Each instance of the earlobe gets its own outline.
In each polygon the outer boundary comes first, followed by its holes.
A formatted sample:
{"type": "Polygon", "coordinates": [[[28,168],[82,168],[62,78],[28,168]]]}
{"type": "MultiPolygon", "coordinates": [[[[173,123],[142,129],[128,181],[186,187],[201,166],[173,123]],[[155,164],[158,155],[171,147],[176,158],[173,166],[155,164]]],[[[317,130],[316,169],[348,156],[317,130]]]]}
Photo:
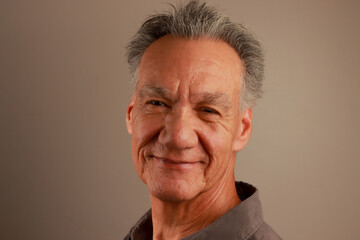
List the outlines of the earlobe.
{"type": "Polygon", "coordinates": [[[126,122],[127,130],[129,134],[132,134],[132,120],[133,122],[132,114],[134,113],[132,113],[134,105],[133,99],[129,104],[127,109],[126,116],[126,122]]]}
{"type": "Polygon", "coordinates": [[[235,138],[233,150],[235,152],[239,151],[245,147],[250,138],[252,130],[252,108],[248,109],[244,109],[242,113],[240,113],[237,132],[235,138]]]}

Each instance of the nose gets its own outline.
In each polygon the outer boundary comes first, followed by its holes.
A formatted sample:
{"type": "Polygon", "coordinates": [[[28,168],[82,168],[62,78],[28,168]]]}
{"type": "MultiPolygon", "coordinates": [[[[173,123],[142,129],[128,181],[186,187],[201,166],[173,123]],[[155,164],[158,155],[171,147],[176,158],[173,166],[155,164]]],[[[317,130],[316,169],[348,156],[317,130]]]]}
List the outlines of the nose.
{"type": "Polygon", "coordinates": [[[189,149],[192,148],[198,144],[198,137],[194,127],[195,125],[195,121],[194,117],[189,112],[182,110],[183,111],[169,113],[165,118],[165,122],[164,126],[159,135],[158,139],[159,143],[169,148],[179,150],[189,149]]]}

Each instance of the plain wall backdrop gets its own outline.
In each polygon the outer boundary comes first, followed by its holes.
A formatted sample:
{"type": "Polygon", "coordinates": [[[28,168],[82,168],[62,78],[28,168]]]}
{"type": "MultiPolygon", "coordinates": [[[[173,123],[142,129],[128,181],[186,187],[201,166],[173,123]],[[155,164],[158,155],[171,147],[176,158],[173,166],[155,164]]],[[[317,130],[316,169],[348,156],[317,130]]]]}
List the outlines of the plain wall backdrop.
{"type": "MultiPolygon", "coordinates": [[[[87,0],[22,0],[1,0],[0,6],[0,239],[8,240],[123,239],[129,229],[150,206],[147,189],[135,173],[130,152],[130,139],[125,126],[125,111],[130,98],[129,72],[125,59],[125,46],[145,18],[153,13],[168,9],[164,0],[103,1],[87,0]]],[[[285,239],[299,240],[308,239],[327,240],[360,239],[360,146],[360,13],[360,2],[355,0],[278,0],[270,1],[248,0],[216,0],[210,2],[236,21],[244,23],[261,41],[265,50],[266,66],[265,95],[254,109],[254,130],[249,144],[237,155],[236,178],[253,184],[259,188],[266,221],[285,239]]]]}

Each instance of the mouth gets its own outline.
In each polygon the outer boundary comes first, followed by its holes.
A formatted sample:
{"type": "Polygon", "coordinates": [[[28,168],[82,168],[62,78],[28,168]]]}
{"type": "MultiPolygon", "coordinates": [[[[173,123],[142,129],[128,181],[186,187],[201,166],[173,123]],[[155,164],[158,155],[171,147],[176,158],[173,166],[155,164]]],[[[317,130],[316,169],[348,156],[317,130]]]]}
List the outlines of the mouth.
{"type": "Polygon", "coordinates": [[[184,170],[189,169],[198,165],[203,163],[200,161],[193,161],[175,160],[171,159],[162,157],[158,157],[153,155],[150,157],[157,161],[160,165],[162,167],[176,169],[180,170],[184,170]]]}

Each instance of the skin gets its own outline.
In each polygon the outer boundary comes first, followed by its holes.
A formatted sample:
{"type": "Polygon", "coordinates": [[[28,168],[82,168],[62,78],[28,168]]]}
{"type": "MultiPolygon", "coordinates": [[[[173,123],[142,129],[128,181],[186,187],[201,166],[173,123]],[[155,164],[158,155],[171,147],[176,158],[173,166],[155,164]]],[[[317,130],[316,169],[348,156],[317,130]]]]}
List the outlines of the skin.
{"type": "Polygon", "coordinates": [[[235,153],[243,148],[250,138],[252,126],[252,109],[245,109],[240,112],[239,99],[244,73],[244,67],[236,52],[226,42],[204,38],[193,40],[177,38],[169,35],[157,40],[147,48],[141,60],[138,85],[127,110],[127,128],[132,137],[132,154],[135,167],[139,176],[149,189],[152,209],[153,231],[153,239],[181,239],[205,227],[239,203],[234,183],[234,175],[235,153]]]}

